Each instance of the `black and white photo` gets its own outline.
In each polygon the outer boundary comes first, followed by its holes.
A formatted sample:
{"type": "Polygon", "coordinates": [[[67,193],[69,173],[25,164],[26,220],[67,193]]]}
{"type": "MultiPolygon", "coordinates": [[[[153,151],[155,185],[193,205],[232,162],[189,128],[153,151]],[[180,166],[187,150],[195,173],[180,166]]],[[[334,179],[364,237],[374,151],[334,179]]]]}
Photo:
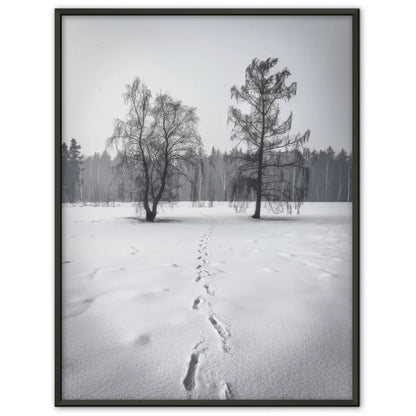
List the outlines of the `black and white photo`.
{"type": "Polygon", "coordinates": [[[358,405],[358,10],[208,10],[104,10],[63,9],[56,11],[56,146],[57,168],[56,383],[56,404],[61,405],[240,405],[358,405]]]}

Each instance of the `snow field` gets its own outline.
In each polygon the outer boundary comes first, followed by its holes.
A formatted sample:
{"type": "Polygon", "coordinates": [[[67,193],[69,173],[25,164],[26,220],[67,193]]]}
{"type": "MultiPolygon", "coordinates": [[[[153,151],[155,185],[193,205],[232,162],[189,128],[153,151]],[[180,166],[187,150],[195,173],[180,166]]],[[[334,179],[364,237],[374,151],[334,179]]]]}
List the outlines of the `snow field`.
{"type": "Polygon", "coordinates": [[[237,214],[225,203],[215,203],[213,208],[194,207],[189,203],[183,202],[163,210],[154,224],[146,223],[135,218],[134,208],[126,204],[115,207],[63,207],[63,399],[349,399],[352,393],[352,312],[351,203],[308,203],[303,206],[300,215],[273,215],[265,212],[261,221],[250,218],[251,208],[245,213],[237,214]]]}

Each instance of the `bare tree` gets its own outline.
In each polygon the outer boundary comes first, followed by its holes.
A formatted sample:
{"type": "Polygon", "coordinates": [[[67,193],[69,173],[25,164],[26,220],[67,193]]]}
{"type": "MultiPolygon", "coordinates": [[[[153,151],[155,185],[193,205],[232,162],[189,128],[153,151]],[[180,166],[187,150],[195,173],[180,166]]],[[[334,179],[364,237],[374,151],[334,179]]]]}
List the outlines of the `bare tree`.
{"type": "Polygon", "coordinates": [[[248,149],[244,152],[235,152],[233,157],[236,168],[232,182],[233,200],[248,199],[251,193],[255,194],[256,203],[253,218],[260,218],[261,204],[262,200],[268,201],[273,210],[281,210],[284,205],[290,210],[292,201],[298,208],[305,195],[305,187],[306,171],[303,167],[303,144],[308,140],[310,133],[308,129],[303,135],[289,136],[292,123],[292,113],[285,121],[280,121],[280,102],[292,98],[296,93],[296,83],[292,82],[288,87],[285,82],[291,74],[287,68],[273,74],[269,73],[278,61],[278,58],[269,58],[264,61],[254,59],[246,69],[245,84],[238,88],[234,85],[231,89],[231,97],[236,99],[237,103],[242,102],[249,110],[247,114],[243,114],[239,108],[232,106],[229,110],[229,120],[233,125],[231,140],[236,141],[238,146],[244,142],[248,149]]]}
{"type": "Polygon", "coordinates": [[[158,205],[162,201],[172,201],[175,197],[179,184],[179,176],[184,175],[183,167],[192,163],[197,157],[202,144],[197,131],[197,124],[198,120],[195,108],[183,105],[181,101],[172,99],[168,94],[162,93],[158,94],[153,103],[151,99],[151,92],[139,78],[135,78],[132,84],[127,86],[124,101],[130,107],[125,120],[116,120],[113,135],[109,138],[110,143],[116,145],[122,156],[117,167],[120,176],[134,173],[135,189],[131,191],[136,193],[146,213],[146,220],[152,222],[156,218],[158,205]]]}

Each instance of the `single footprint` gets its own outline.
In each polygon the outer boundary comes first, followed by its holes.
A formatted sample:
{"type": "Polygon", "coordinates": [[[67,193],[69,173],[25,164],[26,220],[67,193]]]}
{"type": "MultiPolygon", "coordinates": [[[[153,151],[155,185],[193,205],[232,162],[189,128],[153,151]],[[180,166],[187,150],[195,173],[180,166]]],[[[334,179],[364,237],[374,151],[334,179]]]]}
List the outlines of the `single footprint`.
{"type": "Polygon", "coordinates": [[[197,368],[201,354],[205,353],[205,348],[200,348],[202,341],[196,345],[191,355],[186,376],[183,380],[183,384],[186,390],[190,393],[195,387],[195,379],[197,368]]]}
{"type": "Polygon", "coordinates": [[[194,301],[192,308],[195,310],[198,310],[202,304],[204,300],[203,299],[201,296],[198,296],[194,301]]]}
{"type": "Polygon", "coordinates": [[[141,334],[136,340],[136,345],[140,345],[143,346],[149,344],[151,340],[150,341],[150,336],[147,334],[141,334]]]}
{"type": "Polygon", "coordinates": [[[93,301],[93,299],[92,298],[88,298],[81,300],[72,302],[65,305],[64,304],[63,313],[64,318],[69,318],[74,317],[81,314],[87,310],[91,305],[93,301]]]}
{"type": "Polygon", "coordinates": [[[215,294],[215,290],[207,284],[204,284],[204,289],[205,289],[207,294],[211,296],[214,296],[215,294]]]}
{"type": "Polygon", "coordinates": [[[222,347],[224,352],[228,353],[231,352],[231,348],[228,343],[228,339],[231,335],[229,331],[225,327],[218,319],[214,314],[210,314],[208,318],[214,328],[218,334],[221,340],[222,347]]]}
{"type": "Polygon", "coordinates": [[[95,275],[101,270],[99,269],[94,269],[87,277],[90,279],[94,279],[95,275]]]}
{"type": "Polygon", "coordinates": [[[229,383],[223,382],[222,382],[220,395],[222,400],[227,400],[231,399],[231,394],[232,396],[231,389],[229,383]]]}

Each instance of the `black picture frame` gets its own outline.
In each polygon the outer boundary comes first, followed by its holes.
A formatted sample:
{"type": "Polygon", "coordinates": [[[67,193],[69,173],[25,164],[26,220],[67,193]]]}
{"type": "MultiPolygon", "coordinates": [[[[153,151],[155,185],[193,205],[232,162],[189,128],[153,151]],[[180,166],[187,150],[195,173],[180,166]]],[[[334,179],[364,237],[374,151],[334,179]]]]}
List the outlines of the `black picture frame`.
{"type": "Polygon", "coordinates": [[[304,406],[360,406],[360,400],[360,145],[359,141],[360,121],[360,10],[351,8],[341,9],[274,9],[264,8],[242,9],[188,9],[182,8],[168,9],[160,8],[156,9],[84,8],[61,8],[55,10],[55,372],[55,406],[304,406]],[[60,151],[62,131],[62,17],[72,15],[106,16],[157,15],[258,15],[305,16],[352,16],[352,107],[353,199],[353,225],[352,229],[353,253],[352,267],[353,271],[352,345],[352,366],[353,392],[351,400],[193,400],[63,400],[61,392],[62,384],[62,281],[62,221],[61,164],[60,151]]]}

